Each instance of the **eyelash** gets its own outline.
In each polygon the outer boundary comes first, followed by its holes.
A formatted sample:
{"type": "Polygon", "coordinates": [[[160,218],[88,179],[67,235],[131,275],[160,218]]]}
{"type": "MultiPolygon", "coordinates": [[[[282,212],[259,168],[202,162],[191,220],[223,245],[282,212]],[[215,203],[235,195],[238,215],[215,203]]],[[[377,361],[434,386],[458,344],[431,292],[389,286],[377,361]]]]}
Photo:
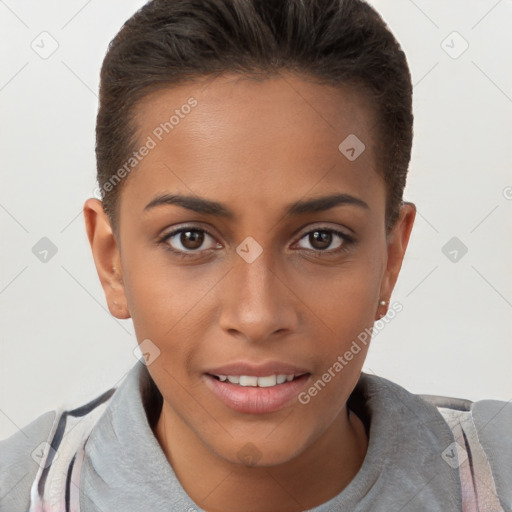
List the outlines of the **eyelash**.
{"type": "MultiPolygon", "coordinates": [[[[333,250],[303,249],[309,252],[317,253],[315,257],[326,257],[323,255],[335,255],[342,252],[347,252],[356,242],[355,238],[341,231],[331,228],[327,228],[319,227],[304,233],[299,239],[299,241],[311,234],[315,232],[325,232],[337,235],[343,240],[341,246],[333,250]]],[[[167,242],[171,238],[183,232],[190,231],[204,233],[212,238],[216,238],[203,228],[199,228],[192,226],[185,226],[169,233],[158,239],[156,243],[163,243],[164,247],[171,252],[179,257],[184,259],[194,257],[196,257],[200,250],[184,252],[172,248],[167,242]]],[[[216,249],[209,249],[210,252],[216,249]]]]}

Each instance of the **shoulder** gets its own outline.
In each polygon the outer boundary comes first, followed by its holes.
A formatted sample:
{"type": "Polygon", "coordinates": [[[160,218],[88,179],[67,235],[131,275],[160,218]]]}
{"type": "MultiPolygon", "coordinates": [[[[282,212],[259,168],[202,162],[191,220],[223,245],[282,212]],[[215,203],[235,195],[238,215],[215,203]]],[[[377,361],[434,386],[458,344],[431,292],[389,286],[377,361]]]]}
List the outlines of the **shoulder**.
{"type": "Polygon", "coordinates": [[[466,416],[471,418],[476,430],[480,443],[489,449],[485,451],[492,458],[503,456],[512,457],[512,401],[505,401],[489,399],[474,401],[458,398],[435,395],[417,395],[435,406],[446,417],[466,416]]]}
{"type": "MultiPolygon", "coordinates": [[[[452,429],[458,442],[465,449],[461,454],[464,459],[467,455],[475,473],[481,468],[489,467],[490,473],[490,480],[486,487],[494,487],[502,508],[506,512],[512,512],[512,488],[510,484],[512,480],[512,402],[488,399],[473,402],[469,400],[437,395],[417,395],[436,407],[452,429]],[[461,435],[459,440],[456,435],[457,430],[461,435]]],[[[484,476],[477,475],[475,487],[478,492],[478,480],[484,480],[484,476]]]]}
{"type": "Polygon", "coordinates": [[[512,512],[512,402],[508,402],[496,400],[482,400],[474,403],[471,409],[473,419],[478,435],[479,440],[489,461],[491,467],[499,497],[506,512],[512,512]]]}
{"type": "Polygon", "coordinates": [[[61,486],[69,484],[60,477],[73,467],[76,452],[82,448],[98,420],[105,411],[117,388],[112,388],[90,402],[72,410],[62,407],[45,413],[7,439],[0,441],[0,511],[27,512],[35,502],[36,510],[44,510],[41,500],[46,500],[50,496],[61,496],[67,491],[61,486]],[[36,485],[37,481],[37,490],[32,497],[32,487],[36,485]]]}
{"type": "Polygon", "coordinates": [[[11,512],[24,511],[28,510],[30,502],[30,489],[39,469],[39,462],[46,443],[59,414],[57,410],[44,413],[22,429],[0,442],[0,510],[7,510],[11,512]]]}

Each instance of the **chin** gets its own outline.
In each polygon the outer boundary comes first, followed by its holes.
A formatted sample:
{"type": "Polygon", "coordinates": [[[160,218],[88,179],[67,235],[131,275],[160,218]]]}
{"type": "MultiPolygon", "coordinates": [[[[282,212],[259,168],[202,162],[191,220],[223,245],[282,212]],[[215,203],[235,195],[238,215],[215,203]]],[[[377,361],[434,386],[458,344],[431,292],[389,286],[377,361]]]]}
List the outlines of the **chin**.
{"type": "Polygon", "coordinates": [[[288,463],[295,458],[300,455],[305,448],[304,443],[300,443],[299,432],[295,433],[289,432],[271,439],[273,432],[269,436],[268,429],[263,435],[255,436],[254,437],[248,436],[237,440],[229,439],[229,446],[214,446],[210,445],[210,449],[215,452],[218,456],[230,463],[250,467],[265,467],[276,466],[288,463]],[[289,439],[289,444],[285,441],[289,439]]]}

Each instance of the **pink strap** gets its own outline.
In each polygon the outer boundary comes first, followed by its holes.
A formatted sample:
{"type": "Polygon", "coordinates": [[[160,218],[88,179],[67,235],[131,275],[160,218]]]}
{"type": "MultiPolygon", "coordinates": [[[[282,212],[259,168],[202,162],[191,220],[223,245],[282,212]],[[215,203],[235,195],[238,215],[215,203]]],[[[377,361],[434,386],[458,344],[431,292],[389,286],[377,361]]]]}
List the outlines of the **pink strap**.
{"type": "Polygon", "coordinates": [[[455,441],[443,451],[442,456],[445,461],[454,468],[458,466],[462,490],[462,512],[504,512],[499,500],[491,468],[487,457],[478,437],[478,433],[473,419],[471,411],[463,411],[441,407],[437,407],[450,427],[454,436],[455,441]]]}

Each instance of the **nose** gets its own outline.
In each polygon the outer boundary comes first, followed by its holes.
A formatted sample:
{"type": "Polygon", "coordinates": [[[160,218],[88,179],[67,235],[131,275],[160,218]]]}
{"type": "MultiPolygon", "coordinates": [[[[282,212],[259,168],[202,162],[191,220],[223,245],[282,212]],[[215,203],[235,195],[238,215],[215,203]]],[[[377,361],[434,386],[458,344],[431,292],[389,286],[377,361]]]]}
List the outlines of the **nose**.
{"type": "Polygon", "coordinates": [[[220,327],[231,335],[254,343],[275,340],[276,336],[295,331],[297,324],[297,299],[287,282],[286,273],[278,268],[272,261],[271,251],[263,251],[255,260],[249,263],[237,255],[234,266],[227,276],[223,285],[220,321],[220,327]]]}

